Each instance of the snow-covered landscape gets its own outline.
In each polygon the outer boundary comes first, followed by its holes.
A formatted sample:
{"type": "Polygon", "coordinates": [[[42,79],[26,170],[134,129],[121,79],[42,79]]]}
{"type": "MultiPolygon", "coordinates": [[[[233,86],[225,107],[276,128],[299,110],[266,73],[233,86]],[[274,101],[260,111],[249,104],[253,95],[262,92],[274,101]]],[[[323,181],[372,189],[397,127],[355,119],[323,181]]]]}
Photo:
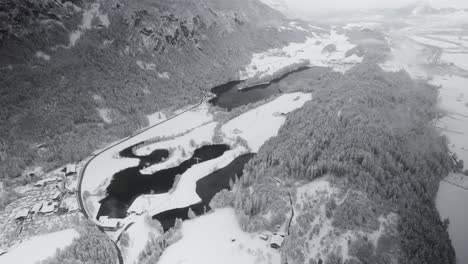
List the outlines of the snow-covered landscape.
{"type": "MultiPolygon", "coordinates": [[[[236,9],[235,3],[198,3],[182,13],[193,18],[183,21],[173,14],[165,13],[156,19],[146,11],[117,11],[126,4],[109,4],[100,0],[83,9],[77,4],[66,3],[67,8],[79,13],[73,27],[63,23],[66,43],[34,51],[31,56],[41,65],[55,61],[54,51],[76,51],[90,36],[97,39],[105,36],[106,47],[125,46],[116,54],[132,57],[128,72],[140,71],[136,79],[128,80],[125,87],[142,86],[137,92],[131,91],[124,96],[137,98],[131,104],[143,104],[152,91],[142,80],[157,76],[162,83],[176,82],[178,86],[199,91],[198,97],[178,91],[161,92],[157,96],[181,96],[176,107],[145,106],[145,111],[113,105],[111,99],[122,95],[86,91],[93,102],[91,110],[95,115],[87,120],[78,117],[73,122],[91,122],[100,131],[122,125],[128,133],[117,132],[104,144],[94,143],[93,151],[76,154],[71,149],[57,153],[68,158],[66,165],[46,171],[41,167],[54,158],[46,154],[59,139],[49,136],[38,144],[23,142],[18,152],[31,148],[43,158],[41,166],[31,166],[19,176],[13,176],[15,200],[9,200],[0,216],[0,263],[34,264],[49,261],[87,235],[79,225],[85,221],[108,239],[110,247],[103,250],[103,255],[112,254],[122,264],[176,263],[199,264],[232,263],[279,264],[297,260],[302,263],[377,263],[383,259],[393,263],[402,256],[412,260],[401,246],[414,238],[418,247],[425,247],[421,238],[434,244],[435,251],[452,264],[450,256],[456,256],[456,264],[468,264],[467,190],[468,132],[468,8],[435,8],[425,2],[387,10],[378,9],[304,19],[306,11],[296,10],[284,0],[261,0],[266,6],[255,0],[248,7],[286,16],[272,22],[266,19],[262,37],[279,34],[304,41],[279,41],[254,49],[248,43],[241,65],[236,65],[220,79],[197,83],[161,69],[157,59],[168,53],[180,53],[187,64],[198,62],[213,63],[203,56],[222,56],[211,51],[209,33],[196,35],[195,30],[208,29],[227,37],[238,29],[242,35],[255,28],[244,11],[236,9]],[[372,89],[363,86],[396,87],[411,81],[413,86],[429,84],[437,88],[438,100],[434,92],[431,116],[421,125],[421,138],[444,137],[442,149],[449,159],[438,153],[425,153],[437,168],[412,168],[419,160],[412,155],[413,146],[380,153],[379,144],[369,140],[369,146],[359,147],[366,139],[351,138],[349,148],[335,154],[334,144],[348,139],[348,133],[363,133],[363,128],[378,131],[379,124],[366,123],[386,107],[413,103],[383,92],[383,98],[376,99],[372,89]],[[270,89],[274,92],[256,93],[250,101],[224,107],[213,100],[226,93],[225,88],[245,96],[249,90],[270,89]],[[411,205],[432,218],[420,225],[435,225],[434,234],[412,236],[411,205]],[[143,46],[133,47],[134,35],[124,40],[110,34],[121,17],[124,24],[134,26],[144,37],[143,46]],[[356,99],[360,104],[351,104],[352,97],[336,100],[338,92],[360,91],[368,93],[356,99]],[[329,123],[329,130],[306,131],[304,126],[293,126],[310,120],[314,127],[329,123]],[[209,9],[210,27],[192,10],[209,9]],[[435,235],[445,234],[448,247],[438,247],[432,239],[435,235]],[[419,169],[429,174],[436,170],[440,178],[418,179],[419,169]],[[417,193],[426,200],[402,200],[407,192],[417,193]],[[378,70],[358,78],[362,65],[378,70]],[[407,185],[391,171],[392,165],[406,177],[407,185]],[[160,25],[150,19],[170,28],[174,36],[158,29],[160,25]],[[358,112],[345,113],[348,105],[359,108],[358,112]],[[204,197],[203,187],[217,191],[204,197]],[[184,54],[192,45],[196,48],[192,55],[184,54]],[[389,171],[372,171],[378,167],[389,171]],[[371,104],[376,110],[366,111],[371,104]],[[382,194],[374,186],[382,186],[382,194]],[[445,161],[450,165],[437,167],[445,161]],[[288,131],[290,125],[298,131],[288,131]],[[133,126],[124,127],[131,120],[133,126]]],[[[395,135],[414,135],[402,130],[412,127],[395,124],[395,135]]],[[[0,195],[13,193],[0,180],[0,195]]],[[[0,140],[0,162],[6,157],[4,145],[0,140]]],[[[235,57],[236,51],[226,45],[226,53],[235,57]]],[[[422,115],[414,109],[407,108],[410,116],[422,115]]],[[[74,81],[61,76],[64,87],[74,81]]],[[[58,103],[51,101],[46,108],[51,111],[58,103]]],[[[23,85],[37,84],[32,77],[23,85]]],[[[70,139],[77,140],[78,136],[69,132],[70,139]]],[[[223,60],[217,67],[227,67],[223,60]]],[[[98,263],[115,263],[110,259],[98,263]]],[[[73,102],[69,97],[63,104],[73,102]]],[[[12,115],[8,120],[20,118],[12,115]]],[[[195,73],[187,71],[186,77],[195,73]]]]}
{"type": "Polygon", "coordinates": [[[55,255],[57,250],[62,249],[70,245],[75,238],[79,237],[79,233],[73,229],[68,229],[60,231],[46,234],[33,237],[13,247],[5,254],[0,256],[0,261],[3,263],[33,264],[46,259],[55,255]]]}

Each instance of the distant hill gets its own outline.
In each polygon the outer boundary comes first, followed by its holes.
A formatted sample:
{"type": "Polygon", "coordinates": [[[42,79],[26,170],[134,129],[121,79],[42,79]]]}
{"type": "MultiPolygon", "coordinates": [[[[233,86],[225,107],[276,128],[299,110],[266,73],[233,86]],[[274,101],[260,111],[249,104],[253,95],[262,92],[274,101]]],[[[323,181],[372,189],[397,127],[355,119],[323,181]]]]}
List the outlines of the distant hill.
{"type": "Polygon", "coordinates": [[[441,14],[445,14],[455,12],[459,10],[454,8],[449,7],[443,8],[436,8],[432,6],[426,1],[422,1],[413,4],[407,5],[403,7],[398,9],[399,13],[403,15],[414,16],[426,15],[441,14]]]}
{"type": "Polygon", "coordinates": [[[95,1],[69,0],[1,0],[0,5],[0,124],[0,181],[17,179],[25,167],[39,165],[48,168],[61,163],[79,160],[109,142],[130,134],[140,127],[147,125],[147,114],[163,109],[179,107],[199,100],[202,96],[202,91],[237,78],[239,69],[248,63],[252,53],[274,47],[279,47],[290,41],[303,41],[303,33],[292,31],[279,32],[270,28],[280,25],[286,21],[285,17],[279,12],[256,0],[158,0],[99,0],[95,1]]]}
{"type": "Polygon", "coordinates": [[[286,0],[261,0],[263,3],[278,11],[279,11],[284,15],[289,18],[295,18],[299,16],[293,11],[293,10],[289,8],[285,1],[286,0]]]}

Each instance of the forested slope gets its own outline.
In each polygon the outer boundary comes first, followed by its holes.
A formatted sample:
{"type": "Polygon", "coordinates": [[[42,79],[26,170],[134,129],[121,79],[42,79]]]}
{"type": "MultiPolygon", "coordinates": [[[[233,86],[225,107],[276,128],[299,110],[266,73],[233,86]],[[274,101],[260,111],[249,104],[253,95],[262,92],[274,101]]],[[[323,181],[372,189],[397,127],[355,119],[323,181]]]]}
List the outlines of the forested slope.
{"type": "MultiPolygon", "coordinates": [[[[405,72],[385,73],[377,65],[364,63],[352,69],[344,75],[333,73],[324,76],[322,82],[307,86],[305,81],[300,81],[302,90],[312,91],[313,99],[302,108],[289,115],[278,136],[269,140],[260,150],[257,156],[248,163],[242,180],[237,184],[235,206],[245,229],[250,230],[269,229],[287,219],[284,215],[290,210],[283,188],[273,182],[271,176],[281,179],[290,190],[324,176],[338,188],[360,194],[347,200],[340,205],[326,203],[327,218],[331,218],[334,230],[339,233],[355,230],[365,231],[373,223],[378,223],[378,216],[393,213],[398,216],[396,237],[382,237],[374,248],[367,240],[349,241],[351,249],[358,249],[347,263],[455,263],[455,256],[446,229],[448,224],[441,221],[434,202],[440,179],[446,176],[453,165],[448,153],[446,139],[438,134],[431,123],[437,114],[436,106],[437,88],[413,81],[405,72]]],[[[304,237],[313,226],[307,226],[318,216],[306,210],[301,219],[310,219],[301,224],[298,215],[290,228],[294,231],[286,240],[287,248],[282,253],[288,263],[301,263],[310,252],[304,251],[301,239],[309,240],[314,237],[304,237]]],[[[343,259],[329,251],[324,263],[342,263],[343,259]]]]}
{"type": "Polygon", "coordinates": [[[286,21],[279,13],[255,0],[230,1],[226,0],[129,1],[101,0],[96,1],[64,0],[1,0],[0,5],[0,134],[0,181],[33,180],[19,177],[25,167],[39,165],[48,168],[82,158],[105,144],[129,134],[147,123],[145,115],[161,109],[174,108],[194,102],[202,97],[202,91],[236,78],[240,67],[248,63],[253,52],[281,46],[290,41],[304,39],[303,33],[292,31],[280,32],[271,28],[286,21]]]}

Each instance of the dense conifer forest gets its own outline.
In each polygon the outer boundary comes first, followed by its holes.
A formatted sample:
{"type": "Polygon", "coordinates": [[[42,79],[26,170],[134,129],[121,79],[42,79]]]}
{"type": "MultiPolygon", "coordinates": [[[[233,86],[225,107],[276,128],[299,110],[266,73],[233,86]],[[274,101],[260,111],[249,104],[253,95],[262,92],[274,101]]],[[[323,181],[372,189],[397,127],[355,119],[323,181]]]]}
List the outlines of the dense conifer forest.
{"type": "MultiPolygon", "coordinates": [[[[440,220],[434,201],[440,179],[447,175],[454,165],[448,153],[446,138],[437,134],[432,122],[438,115],[436,107],[437,89],[422,82],[413,81],[405,72],[385,73],[377,65],[363,63],[345,74],[331,73],[324,76],[321,82],[294,88],[312,92],[314,98],[302,108],[289,115],[278,136],[267,141],[256,157],[249,162],[243,177],[237,184],[234,204],[246,230],[260,230],[284,222],[288,204],[282,197],[285,191],[274,185],[270,177],[278,177],[289,187],[298,182],[308,182],[323,176],[331,175],[335,185],[350,190],[362,191],[373,204],[345,203],[339,207],[327,205],[330,216],[334,217],[333,225],[344,230],[371,225],[376,210],[365,212],[372,206],[379,208],[380,213],[395,213],[399,216],[398,227],[398,237],[380,242],[390,244],[387,248],[400,248],[395,253],[399,263],[455,263],[455,256],[447,231],[447,223],[440,220]],[[273,219],[266,219],[262,216],[269,211],[275,212],[273,219]],[[370,215],[367,221],[363,215],[370,215]]],[[[366,252],[366,263],[391,263],[386,257],[362,242],[352,246],[355,254],[366,252]]],[[[299,259],[308,252],[284,252],[290,257],[299,259]]],[[[330,257],[330,263],[342,263],[334,257],[330,257]]],[[[300,73],[305,80],[307,72],[300,73]]],[[[301,79],[300,84],[308,83],[301,79]]]]}

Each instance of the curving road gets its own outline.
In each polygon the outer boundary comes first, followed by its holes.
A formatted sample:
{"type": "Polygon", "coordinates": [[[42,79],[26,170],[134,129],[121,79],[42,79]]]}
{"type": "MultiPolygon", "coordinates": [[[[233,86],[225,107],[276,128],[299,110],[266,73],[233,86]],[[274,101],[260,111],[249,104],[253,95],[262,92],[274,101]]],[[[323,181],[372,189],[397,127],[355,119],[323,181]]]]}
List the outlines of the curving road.
{"type": "MultiPolygon", "coordinates": [[[[175,115],[170,117],[165,120],[151,126],[144,128],[144,129],[110,145],[96,153],[93,153],[88,159],[84,165],[80,170],[78,176],[77,193],[76,193],[79,206],[80,210],[86,218],[92,220],[99,228],[99,222],[94,217],[90,217],[86,208],[86,206],[83,200],[82,191],[82,182],[87,168],[90,163],[97,157],[103,153],[116,146],[129,140],[134,137],[139,135],[151,129],[171,120],[172,119],[194,109],[198,107],[203,104],[207,97],[208,97],[206,93],[202,98],[199,103],[194,106],[187,109],[175,115]]],[[[123,264],[124,263],[122,255],[120,250],[115,241],[114,243],[115,247],[117,251],[119,262],[119,264],[123,264]]],[[[104,231],[100,229],[102,232],[104,231]]]]}
{"type": "Polygon", "coordinates": [[[82,195],[82,181],[88,166],[93,160],[101,154],[116,146],[125,142],[151,129],[169,121],[189,111],[193,110],[198,107],[206,101],[207,95],[205,95],[198,104],[170,117],[165,120],[151,126],[147,127],[140,131],[122,139],[122,140],[116,142],[101,150],[97,153],[93,153],[93,154],[86,162],[80,171],[78,176],[77,193],[77,197],[80,209],[80,210],[86,218],[90,219],[97,224],[98,224],[97,220],[89,216],[84,203],[82,195]]]}

